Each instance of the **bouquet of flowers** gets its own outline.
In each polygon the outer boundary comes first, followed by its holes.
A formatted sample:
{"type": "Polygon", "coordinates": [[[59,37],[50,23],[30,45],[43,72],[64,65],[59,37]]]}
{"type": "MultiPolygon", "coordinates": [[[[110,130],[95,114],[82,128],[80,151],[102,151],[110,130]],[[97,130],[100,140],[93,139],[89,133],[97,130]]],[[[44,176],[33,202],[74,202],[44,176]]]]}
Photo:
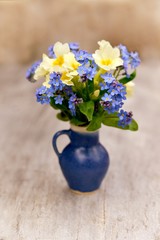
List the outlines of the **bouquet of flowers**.
{"type": "Polygon", "coordinates": [[[133,114],[122,109],[124,102],[127,97],[127,89],[136,75],[136,69],[140,63],[140,59],[137,52],[129,52],[125,45],[120,45],[116,47],[112,47],[110,43],[104,40],[98,42],[99,48],[93,55],[84,50],[80,50],[78,43],[64,43],[56,42],[54,46],[50,46],[48,50],[48,56],[43,54],[42,60],[34,63],[28,70],[26,74],[26,77],[29,81],[34,82],[41,78],[44,80],[41,87],[36,90],[36,100],[42,104],[48,104],[55,109],[60,110],[57,115],[58,119],[65,121],[70,121],[71,124],[79,126],[86,126],[88,131],[94,131],[100,128],[101,124],[122,129],[134,131],[138,129],[138,125],[133,118],[133,114]]]}

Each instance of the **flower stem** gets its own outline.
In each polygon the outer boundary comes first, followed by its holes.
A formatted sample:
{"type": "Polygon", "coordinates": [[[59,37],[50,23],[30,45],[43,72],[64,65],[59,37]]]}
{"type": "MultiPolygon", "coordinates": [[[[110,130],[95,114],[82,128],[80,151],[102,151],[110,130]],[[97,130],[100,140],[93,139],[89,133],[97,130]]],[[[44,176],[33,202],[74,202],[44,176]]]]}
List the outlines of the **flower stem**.
{"type": "Polygon", "coordinates": [[[93,81],[94,81],[94,84],[97,85],[99,81],[98,82],[100,75],[104,73],[104,70],[103,69],[99,69],[99,70],[96,74],[93,81]]]}
{"type": "Polygon", "coordinates": [[[115,77],[117,79],[120,73],[120,71],[124,68],[120,67],[117,67],[119,68],[115,70],[113,74],[115,77]]]}
{"type": "Polygon", "coordinates": [[[90,99],[89,95],[89,91],[88,80],[86,82],[86,89],[87,99],[90,99]]]}

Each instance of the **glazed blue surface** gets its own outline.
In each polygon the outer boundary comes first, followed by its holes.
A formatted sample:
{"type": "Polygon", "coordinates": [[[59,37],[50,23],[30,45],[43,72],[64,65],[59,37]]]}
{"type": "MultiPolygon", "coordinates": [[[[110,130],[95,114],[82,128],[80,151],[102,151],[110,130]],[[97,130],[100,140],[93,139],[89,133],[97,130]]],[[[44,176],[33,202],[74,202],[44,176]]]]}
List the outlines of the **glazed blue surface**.
{"type": "Polygon", "coordinates": [[[84,192],[88,192],[93,191],[99,188],[102,181],[108,169],[109,163],[109,156],[107,152],[104,147],[100,144],[99,139],[99,132],[90,132],[80,133],[75,131],[71,130],[63,130],[56,133],[53,138],[53,147],[55,151],[59,158],[59,162],[64,176],[70,188],[74,190],[84,192]],[[70,142],[64,149],[61,154],[59,152],[56,143],[57,138],[62,134],[66,134],[70,138],[70,142]]]}

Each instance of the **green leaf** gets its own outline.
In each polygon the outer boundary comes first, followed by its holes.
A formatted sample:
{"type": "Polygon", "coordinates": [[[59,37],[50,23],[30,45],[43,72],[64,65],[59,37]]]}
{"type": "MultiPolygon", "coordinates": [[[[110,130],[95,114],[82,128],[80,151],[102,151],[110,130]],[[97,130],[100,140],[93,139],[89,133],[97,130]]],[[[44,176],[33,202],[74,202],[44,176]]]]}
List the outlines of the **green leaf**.
{"type": "Polygon", "coordinates": [[[57,110],[58,109],[59,109],[55,103],[54,98],[52,96],[50,99],[50,104],[53,108],[57,110]]]}
{"type": "Polygon", "coordinates": [[[96,117],[94,116],[92,120],[88,126],[87,129],[89,131],[95,131],[99,129],[100,127],[101,129],[101,120],[102,120],[100,116],[96,117]]]}
{"type": "Polygon", "coordinates": [[[67,115],[62,112],[59,113],[56,114],[58,115],[56,115],[59,120],[65,121],[69,121],[69,120],[68,116],[65,116],[67,115]]]}
{"type": "Polygon", "coordinates": [[[94,102],[92,101],[87,101],[89,102],[84,102],[80,104],[79,103],[79,108],[81,112],[82,113],[87,117],[88,121],[91,121],[92,119],[93,114],[94,110],[94,102]]]}
{"type": "Polygon", "coordinates": [[[106,112],[103,116],[102,123],[107,126],[115,127],[123,130],[127,130],[136,131],[138,130],[138,125],[137,123],[133,118],[132,121],[129,125],[124,127],[124,128],[120,126],[118,126],[118,123],[119,119],[117,113],[111,114],[106,114],[106,112]]]}
{"type": "Polygon", "coordinates": [[[81,121],[76,118],[72,118],[70,122],[72,124],[78,126],[86,124],[86,122],[81,121]]]}
{"type": "Polygon", "coordinates": [[[106,114],[104,115],[102,119],[102,123],[107,126],[114,127],[119,127],[118,124],[119,119],[117,115],[117,113],[113,113],[115,114],[108,114],[106,117],[106,114]]]}
{"type": "Polygon", "coordinates": [[[125,77],[120,79],[119,82],[123,84],[125,84],[133,80],[136,76],[136,69],[130,76],[129,78],[125,77]]]}
{"type": "Polygon", "coordinates": [[[132,121],[129,126],[129,130],[133,131],[137,131],[138,129],[138,124],[133,118],[132,121]]]}
{"type": "Polygon", "coordinates": [[[88,80],[88,87],[89,93],[95,92],[94,91],[94,81],[92,81],[88,80]]]}

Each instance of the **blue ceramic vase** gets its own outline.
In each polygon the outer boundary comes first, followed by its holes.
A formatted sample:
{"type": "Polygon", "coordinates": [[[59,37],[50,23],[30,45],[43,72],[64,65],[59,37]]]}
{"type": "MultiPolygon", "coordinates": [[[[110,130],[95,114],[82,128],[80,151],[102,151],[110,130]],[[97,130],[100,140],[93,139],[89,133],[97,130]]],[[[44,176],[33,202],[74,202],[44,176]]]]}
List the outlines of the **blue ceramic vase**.
{"type": "Polygon", "coordinates": [[[108,169],[109,165],[109,157],[108,153],[104,147],[103,147],[99,141],[99,131],[94,132],[90,132],[84,131],[84,128],[80,127],[75,127],[67,130],[58,131],[53,137],[53,148],[59,159],[59,162],[64,176],[71,190],[80,192],[84,193],[87,192],[91,192],[97,190],[100,186],[103,179],[108,169]],[[59,153],[56,142],[58,137],[64,134],[68,135],[70,142],[64,149],[61,154],[59,153]]]}

